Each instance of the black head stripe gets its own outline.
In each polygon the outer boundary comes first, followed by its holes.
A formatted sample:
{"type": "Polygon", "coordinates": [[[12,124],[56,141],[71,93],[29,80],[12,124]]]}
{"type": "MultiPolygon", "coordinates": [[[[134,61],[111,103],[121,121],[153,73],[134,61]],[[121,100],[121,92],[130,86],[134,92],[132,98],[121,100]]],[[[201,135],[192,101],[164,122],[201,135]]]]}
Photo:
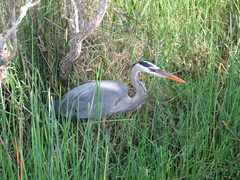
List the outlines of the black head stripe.
{"type": "Polygon", "coordinates": [[[152,66],[149,62],[145,61],[139,61],[138,63],[143,66],[146,67],[152,67],[152,66]]]}
{"type": "Polygon", "coordinates": [[[149,68],[153,67],[151,63],[147,61],[140,61],[138,62],[137,62],[131,66],[131,70],[136,64],[141,64],[139,65],[143,66],[147,68],[149,68]]]}

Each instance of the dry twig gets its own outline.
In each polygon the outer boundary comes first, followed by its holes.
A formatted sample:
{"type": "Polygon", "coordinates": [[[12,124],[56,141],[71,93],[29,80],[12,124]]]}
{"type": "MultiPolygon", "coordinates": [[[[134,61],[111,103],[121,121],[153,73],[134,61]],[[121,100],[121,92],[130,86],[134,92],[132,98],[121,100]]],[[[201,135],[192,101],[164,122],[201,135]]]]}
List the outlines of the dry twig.
{"type": "Polygon", "coordinates": [[[227,122],[223,120],[222,121],[222,122],[224,125],[233,136],[234,136],[236,140],[240,142],[240,140],[231,130],[227,125],[227,122]]]}

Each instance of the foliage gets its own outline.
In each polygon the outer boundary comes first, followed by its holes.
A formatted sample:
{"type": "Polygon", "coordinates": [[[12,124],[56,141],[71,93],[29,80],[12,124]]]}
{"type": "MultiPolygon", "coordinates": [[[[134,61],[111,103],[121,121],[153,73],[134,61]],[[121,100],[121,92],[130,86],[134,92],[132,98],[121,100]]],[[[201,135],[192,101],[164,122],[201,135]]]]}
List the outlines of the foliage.
{"type": "MultiPolygon", "coordinates": [[[[240,173],[240,113],[239,109],[240,103],[240,53],[239,49],[240,41],[240,19],[239,0],[218,0],[214,1],[202,0],[185,1],[175,0],[148,1],[144,0],[111,1],[101,26],[84,42],[83,53],[69,76],[69,87],[62,87],[58,76],[60,59],[68,52],[67,33],[67,21],[61,18],[61,1],[41,1],[39,7],[31,10],[18,31],[18,55],[8,69],[8,76],[5,83],[0,85],[0,174],[5,179],[15,179],[19,177],[26,179],[239,179],[240,173]],[[149,93],[145,104],[137,111],[119,114],[107,117],[108,127],[103,131],[100,127],[100,121],[96,121],[94,134],[90,133],[87,127],[88,123],[80,121],[71,121],[67,119],[55,120],[52,115],[52,102],[68,90],[80,84],[97,79],[111,79],[125,82],[129,84],[128,76],[130,65],[138,60],[148,60],[154,62],[164,69],[175,74],[185,80],[187,84],[182,84],[143,74],[140,78],[147,83],[149,93]]],[[[130,85],[130,94],[134,94],[130,85]]]]}

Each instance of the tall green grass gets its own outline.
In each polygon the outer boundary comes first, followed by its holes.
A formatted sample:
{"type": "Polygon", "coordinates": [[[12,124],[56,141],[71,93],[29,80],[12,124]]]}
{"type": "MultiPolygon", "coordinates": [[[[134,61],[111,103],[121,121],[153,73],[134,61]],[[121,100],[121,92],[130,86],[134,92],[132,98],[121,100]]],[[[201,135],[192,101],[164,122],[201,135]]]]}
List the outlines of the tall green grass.
{"type": "Polygon", "coordinates": [[[7,79],[0,86],[0,174],[3,179],[137,179],[239,179],[240,173],[240,82],[239,37],[240,21],[239,0],[202,1],[198,0],[186,1],[149,1],[143,0],[113,1],[109,3],[108,11],[100,27],[85,41],[82,55],[69,75],[69,86],[65,87],[60,83],[58,74],[59,70],[58,64],[62,56],[68,52],[68,45],[65,40],[66,22],[60,18],[60,1],[45,1],[30,12],[21,25],[18,34],[19,41],[18,54],[9,66],[7,79]],[[89,132],[87,122],[64,119],[57,120],[53,118],[52,103],[69,89],[83,83],[96,79],[111,79],[126,82],[130,87],[130,95],[134,94],[128,78],[130,64],[140,60],[148,60],[154,62],[164,69],[175,74],[185,80],[185,84],[178,83],[149,75],[141,74],[140,78],[147,84],[148,94],[145,104],[136,111],[114,115],[107,117],[107,128],[103,131],[98,120],[94,125],[94,133],[89,132]]]}

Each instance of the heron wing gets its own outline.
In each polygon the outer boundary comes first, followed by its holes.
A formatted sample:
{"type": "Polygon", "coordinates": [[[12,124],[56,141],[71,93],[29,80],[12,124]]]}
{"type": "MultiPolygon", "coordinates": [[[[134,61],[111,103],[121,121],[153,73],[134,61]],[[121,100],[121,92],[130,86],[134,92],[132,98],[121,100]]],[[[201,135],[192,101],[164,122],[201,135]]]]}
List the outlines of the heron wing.
{"type": "Polygon", "coordinates": [[[125,95],[127,95],[127,88],[125,84],[120,82],[114,81],[104,80],[106,81],[93,82],[87,83],[77,87],[73,89],[63,96],[59,103],[63,106],[61,111],[63,116],[67,117],[71,117],[71,119],[88,118],[100,118],[109,114],[123,97],[125,95]]]}
{"type": "Polygon", "coordinates": [[[90,82],[80,86],[76,87],[68,92],[60,99],[62,107],[61,111],[63,116],[66,117],[71,117],[71,119],[87,118],[88,111],[87,106],[88,108],[88,103],[91,102],[92,97],[94,90],[94,83],[90,82]]]}

